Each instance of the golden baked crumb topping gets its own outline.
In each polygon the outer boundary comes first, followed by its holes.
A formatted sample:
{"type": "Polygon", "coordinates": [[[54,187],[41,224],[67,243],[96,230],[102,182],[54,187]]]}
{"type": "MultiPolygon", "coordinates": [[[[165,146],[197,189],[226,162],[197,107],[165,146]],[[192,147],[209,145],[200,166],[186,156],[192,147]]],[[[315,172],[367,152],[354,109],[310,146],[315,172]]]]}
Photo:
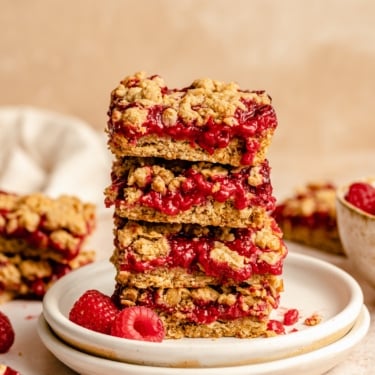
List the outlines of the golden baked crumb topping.
{"type": "Polygon", "coordinates": [[[114,122],[121,120],[141,128],[147,117],[149,106],[161,105],[166,107],[162,114],[163,123],[167,126],[175,124],[178,117],[189,123],[193,122],[197,125],[204,125],[209,118],[218,123],[223,123],[230,126],[239,124],[234,115],[237,109],[245,109],[243,101],[251,100],[258,104],[267,105],[271,103],[270,97],[265,92],[253,92],[241,90],[237,83],[231,82],[227,83],[207,78],[195,80],[188,88],[180,90],[167,90],[164,80],[156,75],[148,77],[145,72],[139,72],[133,75],[125,77],[121,82],[112,92],[112,98],[117,101],[120,106],[125,107],[130,104],[136,104],[123,111],[113,110],[111,115],[114,122]]]}

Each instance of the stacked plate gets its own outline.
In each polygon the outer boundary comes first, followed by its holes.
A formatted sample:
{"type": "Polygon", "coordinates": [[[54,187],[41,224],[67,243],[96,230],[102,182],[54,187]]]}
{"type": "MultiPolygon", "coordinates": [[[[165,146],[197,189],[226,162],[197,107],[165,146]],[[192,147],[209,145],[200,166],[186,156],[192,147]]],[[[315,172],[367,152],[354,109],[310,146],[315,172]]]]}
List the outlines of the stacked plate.
{"type": "Polygon", "coordinates": [[[230,338],[165,340],[161,343],[155,343],[123,339],[90,331],[69,321],[68,314],[75,300],[87,289],[97,289],[109,295],[114,291],[114,266],[108,262],[99,262],[82,268],[69,274],[57,282],[46,295],[43,302],[43,313],[39,320],[38,330],[41,338],[47,348],[61,361],[74,370],[83,375],[101,375],[106,371],[112,375],[163,375],[182,374],[209,375],[231,374],[235,375],[256,374],[294,374],[315,375],[324,373],[343,360],[351,349],[365,336],[369,328],[370,317],[367,309],[363,303],[363,296],[360,286],[349,274],[327,262],[305,255],[290,252],[284,267],[284,280],[285,290],[278,310],[274,311],[274,319],[281,320],[287,309],[296,308],[300,314],[300,319],[286,334],[267,338],[243,339],[230,338]],[[305,318],[320,316],[323,320],[315,326],[304,325],[305,318]]]}

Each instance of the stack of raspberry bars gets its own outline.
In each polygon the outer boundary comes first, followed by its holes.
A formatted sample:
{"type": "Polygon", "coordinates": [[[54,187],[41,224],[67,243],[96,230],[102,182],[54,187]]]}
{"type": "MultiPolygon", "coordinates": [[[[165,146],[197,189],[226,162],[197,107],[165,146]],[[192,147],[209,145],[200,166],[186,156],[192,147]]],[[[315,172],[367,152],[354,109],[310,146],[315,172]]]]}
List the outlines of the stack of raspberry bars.
{"type": "Polygon", "coordinates": [[[106,206],[114,206],[114,251],[111,259],[116,269],[116,285],[113,298],[123,307],[138,305],[150,307],[158,313],[165,326],[166,338],[197,337],[256,337],[268,334],[267,325],[271,311],[277,307],[283,287],[282,270],[287,250],[282,239],[282,233],[271,215],[275,205],[270,178],[270,167],[265,155],[278,122],[270,98],[264,91],[242,91],[237,84],[206,79],[196,80],[188,87],[181,89],[169,89],[159,75],[147,76],[144,72],[127,77],[112,91],[107,130],[109,147],[114,156],[111,173],[112,183],[105,190],[106,206]]]}

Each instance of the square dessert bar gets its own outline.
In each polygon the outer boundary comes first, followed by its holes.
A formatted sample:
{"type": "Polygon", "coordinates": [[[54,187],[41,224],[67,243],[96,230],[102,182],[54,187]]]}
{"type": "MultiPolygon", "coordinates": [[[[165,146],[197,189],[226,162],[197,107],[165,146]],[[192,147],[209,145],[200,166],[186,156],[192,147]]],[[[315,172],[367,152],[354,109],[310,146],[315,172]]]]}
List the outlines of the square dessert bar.
{"type": "Polygon", "coordinates": [[[325,182],[309,183],[299,188],[289,197],[279,202],[273,214],[284,234],[284,238],[289,240],[337,254],[343,254],[343,250],[337,226],[336,209],[336,188],[333,183],[325,182]]]}
{"type": "Polygon", "coordinates": [[[254,275],[248,283],[233,285],[207,285],[203,287],[148,288],[144,289],[130,288],[117,282],[113,298],[125,307],[135,305],[148,307],[156,311],[163,322],[167,339],[177,339],[185,337],[192,338],[210,338],[231,337],[246,338],[273,335],[268,329],[269,314],[279,306],[280,294],[283,290],[283,282],[280,276],[266,274],[268,275],[254,275]]]}
{"type": "Polygon", "coordinates": [[[1,288],[0,295],[0,304],[16,298],[23,298],[42,299],[45,293],[55,281],[71,271],[92,262],[95,258],[95,252],[91,250],[82,250],[76,257],[63,263],[60,263],[52,259],[43,259],[36,257],[28,257],[20,253],[16,254],[6,254],[0,253],[0,284],[1,288]]]}
{"type": "Polygon", "coordinates": [[[11,294],[15,296],[26,295],[41,297],[52,282],[71,270],[94,260],[94,252],[84,249],[87,240],[96,226],[95,205],[88,203],[83,203],[78,198],[71,196],[62,196],[53,199],[38,193],[26,195],[13,194],[1,191],[0,196],[0,254],[3,260],[0,270],[0,283],[5,286],[2,293],[6,291],[6,285],[13,285],[11,294]]]}
{"type": "Polygon", "coordinates": [[[117,156],[161,157],[167,159],[176,159],[196,161],[206,161],[237,166],[258,164],[263,161],[277,124],[275,112],[271,104],[271,98],[263,91],[253,91],[241,90],[235,82],[226,83],[210,79],[197,79],[188,87],[181,89],[169,89],[159,75],[148,76],[142,72],[123,79],[117,87],[112,91],[107,129],[109,149],[117,156]]]}
{"type": "Polygon", "coordinates": [[[132,287],[145,288],[152,286],[159,288],[186,287],[202,287],[208,285],[229,285],[245,283],[255,274],[262,275],[269,274],[280,275],[287,251],[282,238],[282,234],[275,221],[270,217],[263,225],[244,228],[236,228],[192,225],[188,224],[169,224],[129,221],[116,217],[115,242],[115,250],[111,259],[117,270],[116,280],[132,287]]]}
{"type": "Polygon", "coordinates": [[[287,250],[282,240],[282,235],[275,221],[271,217],[260,227],[236,228],[213,227],[185,224],[164,224],[129,221],[116,217],[115,250],[111,259],[117,270],[114,298],[122,306],[143,305],[155,309],[163,320],[169,338],[188,337],[219,337],[223,336],[254,337],[265,333],[269,314],[279,304],[279,296],[283,289],[281,274],[287,250]]]}
{"type": "Polygon", "coordinates": [[[191,223],[222,226],[243,227],[264,220],[267,211],[272,211],[275,206],[275,199],[272,194],[272,186],[270,180],[270,169],[267,159],[257,166],[239,167],[202,162],[193,162],[182,160],[168,160],[157,158],[146,158],[129,157],[117,158],[114,162],[112,168],[112,184],[105,190],[107,206],[114,205],[117,215],[131,219],[156,222],[191,223]]]}

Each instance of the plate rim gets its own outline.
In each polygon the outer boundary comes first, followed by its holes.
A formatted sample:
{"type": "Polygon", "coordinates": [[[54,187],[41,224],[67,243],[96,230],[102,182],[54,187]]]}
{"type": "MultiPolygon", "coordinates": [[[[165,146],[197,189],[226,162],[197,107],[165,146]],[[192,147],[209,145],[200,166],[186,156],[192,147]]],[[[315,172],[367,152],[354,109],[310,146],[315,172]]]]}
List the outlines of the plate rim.
{"type": "MultiPolygon", "coordinates": [[[[250,373],[255,373],[259,375],[264,375],[283,374],[285,370],[298,370],[298,372],[289,372],[290,375],[294,375],[300,374],[301,366],[311,374],[321,374],[331,369],[341,362],[344,355],[357,345],[367,335],[370,325],[370,315],[367,307],[364,303],[361,307],[361,311],[352,328],[347,334],[340,339],[322,348],[317,349],[311,352],[301,354],[295,357],[290,357],[263,363],[223,367],[205,367],[192,369],[196,375],[218,375],[226,373],[229,369],[233,375],[246,375],[250,373]],[[320,364],[322,366],[318,372],[314,372],[316,367],[320,364]],[[325,361],[325,366],[320,362],[325,361]],[[311,367],[307,368],[310,363],[311,367]]],[[[85,375],[83,364],[87,364],[91,358],[94,362],[93,366],[104,365],[110,366],[116,370],[115,375],[120,374],[164,375],[187,374],[191,374],[192,368],[179,368],[144,366],[130,363],[122,362],[94,356],[80,351],[63,342],[55,335],[45,319],[42,312],[38,319],[37,330],[39,337],[48,350],[60,361],[70,368],[85,375]],[[80,363],[82,366],[72,365],[73,359],[80,363]],[[78,359],[77,356],[85,358],[85,360],[78,359]],[[145,373],[145,369],[149,370],[145,373]]],[[[103,367],[98,370],[102,371],[103,367]]]]}
{"type": "MultiPolygon", "coordinates": [[[[291,268],[293,264],[309,264],[309,268],[314,267],[336,275],[345,281],[351,296],[349,303],[336,315],[314,327],[308,327],[310,336],[319,332],[325,327],[324,337],[319,336],[318,339],[326,338],[330,334],[336,334],[336,337],[332,338],[324,343],[325,345],[340,338],[350,330],[360,312],[364,297],[361,288],[355,279],[345,271],[329,262],[306,255],[292,252],[288,254],[286,262],[291,268]],[[346,326],[341,326],[342,332],[337,336],[337,322],[344,321],[346,326]]],[[[62,323],[53,314],[53,308],[57,309],[57,301],[58,291],[63,288],[64,284],[68,285],[85,274],[91,272],[91,270],[104,271],[113,267],[114,275],[114,267],[107,259],[83,267],[72,272],[56,282],[47,293],[43,300],[43,312],[47,322],[59,337],[82,350],[98,354],[98,349],[89,338],[77,342],[71,336],[75,337],[80,334],[88,335],[97,334],[71,323],[61,311],[57,311],[62,317],[62,323]]],[[[114,359],[118,359],[117,355],[111,350],[120,345],[127,348],[127,352],[131,352],[147,354],[147,350],[155,350],[157,359],[164,350],[176,352],[184,348],[181,340],[165,340],[161,343],[155,343],[117,338],[108,335],[98,334],[105,347],[101,355],[114,359]]],[[[194,340],[195,349],[205,348],[209,340],[211,345],[218,341],[222,343],[227,339],[231,340],[230,345],[232,351],[243,349],[244,339],[226,338],[225,339],[187,339],[194,340]]],[[[299,353],[303,352],[303,345],[310,341],[306,336],[306,330],[293,333],[293,338],[299,342],[299,353]]],[[[285,336],[266,337],[267,343],[273,347],[279,347],[286,343],[285,336]]],[[[264,338],[252,338],[250,342],[254,345],[264,339],[264,338]]],[[[132,359],[128,356],[120,359],[139,363],[138,359],[132,359]]],[[[239,361],[234,359],[231,364],[239,361]]],[[[269,357],[270,360],[278,358],[269,357]]],[[[143,359],[141,363],[146,364],[143,359]]]]}

